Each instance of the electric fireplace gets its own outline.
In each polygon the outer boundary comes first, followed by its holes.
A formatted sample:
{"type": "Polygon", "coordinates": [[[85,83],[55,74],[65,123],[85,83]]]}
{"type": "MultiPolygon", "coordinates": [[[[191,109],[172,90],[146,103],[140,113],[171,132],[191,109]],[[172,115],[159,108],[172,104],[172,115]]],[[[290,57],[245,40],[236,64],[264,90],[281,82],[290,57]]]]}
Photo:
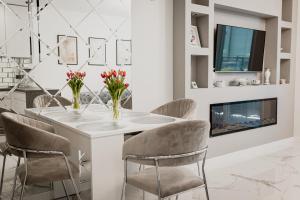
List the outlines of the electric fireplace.
{"type": "Polygon", "coordinates": [[[212,137],[248,130],[277,124],[277,98],[270,98],[268,99],[262,99],[246,101],[233,102],[214,104],[210,104],[210,121],[211,125],[210,136],[212,137]]]}

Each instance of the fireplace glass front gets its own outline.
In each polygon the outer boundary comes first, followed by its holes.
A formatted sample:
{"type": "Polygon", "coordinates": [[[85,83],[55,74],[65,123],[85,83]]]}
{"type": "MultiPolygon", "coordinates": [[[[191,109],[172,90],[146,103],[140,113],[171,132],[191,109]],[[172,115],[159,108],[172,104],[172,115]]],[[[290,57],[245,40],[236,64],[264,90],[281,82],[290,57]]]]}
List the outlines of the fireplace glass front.
{"type": "Polygon", "coordinates": [[[210,105],[210,117],[211,127],[210,136],[213,137],[226,134],[257,128],[267,126],[273,125],[277,124],[277,98],[273,98],[269,99],[265,99],[246,101],[234,102],[215,104],[210,105]]]}

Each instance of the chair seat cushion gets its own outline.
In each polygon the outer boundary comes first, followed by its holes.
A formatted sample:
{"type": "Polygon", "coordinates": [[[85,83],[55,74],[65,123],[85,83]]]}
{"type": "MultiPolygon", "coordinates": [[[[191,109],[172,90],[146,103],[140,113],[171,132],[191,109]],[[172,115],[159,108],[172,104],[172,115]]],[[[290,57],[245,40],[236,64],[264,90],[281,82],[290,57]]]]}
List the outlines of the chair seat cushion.
{"type": "MultiPolygon", "coordinates": [[[[204,186],[204,180],[189,170],[183,167],[162,167],[158,169],[160,173],[160,178],[161,198],[163,198],[176,194],[195,188],[202,186],[204,186]]],[[[127,183],[150,193],[158,195],[157,187],[157,183],[156,168],[152,167],[148,168],[137,174],[128,176],[127,183]]]]}
{"type": "MultiPolygon", "coordinates": [[[[45,158],[33,159],[29,159],[28,162],[28,169],[27,174],[26,185],[30,185],[35,184],[47,182],[58,181],[69,179],[70,179],[69,173],[66,164],[65,159],[61,156],[57,157],[45,158]]],[[[18,167],[17,172],[21,182],[23,182],[25,177],[25,173],[26,173],[24,164],[23,164],[18,167]]],[[[70,167],[74,177],[76,175],[79,173],[79,169],[74,164],[69,161],[70,167]]]]}

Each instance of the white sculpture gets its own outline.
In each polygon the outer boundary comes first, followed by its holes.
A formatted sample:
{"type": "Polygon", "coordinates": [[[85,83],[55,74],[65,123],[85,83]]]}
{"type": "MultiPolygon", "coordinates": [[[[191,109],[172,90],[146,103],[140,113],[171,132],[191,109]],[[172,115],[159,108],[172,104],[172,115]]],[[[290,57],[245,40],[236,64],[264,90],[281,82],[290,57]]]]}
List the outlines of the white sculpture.
{"type": "Polygon", "coordinates": [[[266,68],[265,70],[264,77],[265,75],[265,80],[264,84],[267,85],[271,84],[270,83],[270,80],[271,72],[269,68],[266,68]]]}

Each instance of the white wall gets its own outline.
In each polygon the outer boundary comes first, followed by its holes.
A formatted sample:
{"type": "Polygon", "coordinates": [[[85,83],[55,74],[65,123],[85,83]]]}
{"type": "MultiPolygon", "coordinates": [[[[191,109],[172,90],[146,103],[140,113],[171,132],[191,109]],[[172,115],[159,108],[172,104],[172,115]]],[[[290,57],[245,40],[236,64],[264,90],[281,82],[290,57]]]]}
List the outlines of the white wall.
{"type": "Polygon", "coordinates": [[[160,105],[173,99],[173,0],[132,0],[132,28],[133,50],[133,59],[132,82],[134,94],[133,99],[133,106],[134,110],[144,111],[148,111],[160,105]]]}
{"type": "MultiPolygon", "coordinates": [[[[300,137],[300,124],[299,126],[300,118],[300,70],[299,68],[300,64],[300,60],[299,56],[296,56],[295,79],[295,99],[294,118],[294,135],[298,137],[300,137]]],[[[296,55],[299,55],[300,53],[300,37],[299,33],[300,29],[300,3],[298,3],[297,10],[298,10],[297,23],[297,29],[298,35],[297,33],[296,51],[296,55]]]]}

